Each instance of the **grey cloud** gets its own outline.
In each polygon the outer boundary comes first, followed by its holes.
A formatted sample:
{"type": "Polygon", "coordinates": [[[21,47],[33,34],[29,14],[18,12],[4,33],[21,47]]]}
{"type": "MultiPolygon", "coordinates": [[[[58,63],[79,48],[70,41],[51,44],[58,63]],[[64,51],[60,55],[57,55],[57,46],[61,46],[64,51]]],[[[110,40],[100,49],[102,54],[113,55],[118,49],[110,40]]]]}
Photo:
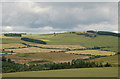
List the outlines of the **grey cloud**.
{"type": "MultiPolygon", "coordinates": [[[[32,3],[3,3],[3,23],[3,27],[8,26],[15,27],[19,26],[23,26],[26,32],[30,31],[32,30],[28,30],[33,28],[32,32],[37,32],[38,30],[33,29],[35,28],[39,28],[47,26],[51,26],[53,28],[59,28],[59,30],[64,30],[62,31],[69,29],[67,30],[71,29],[71,30],[76,27],[77,29],[78,25],[83,25],[83,29],[85,27],[86,28],[90,26],[91,25],[97,24],[100,25],[100,24],[104,26],[105,28],[108,27],[108,25],[106,26],[105,27],[104,23],[108,23],[109,25],[109,27],[108,30],[112,30],[114,28],[110,26],[113,25],[117,25],[117,17],[118,19],[117,12],[117,3],[96,3],[92,2],[90,3],[86,2],[86,3],[81,2],[75,3],[77,2],[70,2],[72,3],[67,2],[61,3],[63,2],[55,3],[48,3],[50,2],[45,3],[43,2],[39,3],[35,3],[31,2],[32,3]]],[[[95,26],[91,26],[92,29],[95,26]]],[[[16,30],[19,31],[23,31],[21,30],[16,30]]],[[[115,29],[117,28],[115,27],[114,27],[115,29]]],[[[80,30],[81,32],[82,30],[82,29],[80,30]]],[[[14,29],[13,31],[15,31],[14,29]]]]}

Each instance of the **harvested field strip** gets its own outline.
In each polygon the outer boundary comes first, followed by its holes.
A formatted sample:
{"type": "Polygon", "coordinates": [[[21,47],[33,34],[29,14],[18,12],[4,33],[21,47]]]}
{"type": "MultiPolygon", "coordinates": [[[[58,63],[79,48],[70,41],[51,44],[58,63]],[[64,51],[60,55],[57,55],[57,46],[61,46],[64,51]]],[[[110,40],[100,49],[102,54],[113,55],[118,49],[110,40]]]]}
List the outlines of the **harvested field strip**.
{"type": "Polygon", "coordinates": [[[62,50],[58,49],[60,50],[56,49],[45,49],[33,47],[29,47],[27,48],[15,49],[6,49],[6,51],[12,51],[18,53],[35,53],[48,52],[52,52],[63,51],[65,50],[60,49],[62,50]]]}
{"type": "Polygon", "coordinates": [[[93,50],[83,50],[79,51],[69,51],[65,53],[78,54],[82,54],[93,55],[98,56],[96,55],[105,56],[115,55],[116,53],[115,52],[105,51],[93,50]]]}

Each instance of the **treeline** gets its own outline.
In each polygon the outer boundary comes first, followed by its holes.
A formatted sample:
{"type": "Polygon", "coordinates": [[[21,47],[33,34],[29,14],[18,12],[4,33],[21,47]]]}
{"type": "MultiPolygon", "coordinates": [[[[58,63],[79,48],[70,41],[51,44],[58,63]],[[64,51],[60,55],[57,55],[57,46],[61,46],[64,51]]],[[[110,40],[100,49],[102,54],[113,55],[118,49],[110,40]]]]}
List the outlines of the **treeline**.
{"type": "Polygon", "coordinates": [[[50,70],[63,69],[78,68],[86,68],[101,67],[111,67],[111,64],[107,63],[106,64],[91,62],[85,61],[80,59],[72,60],[72,62],[59,63],[55,63],[41,64],[27,65],[23,64],[25,65],[21,64],[19,64],[15,63],[9,59],[7,59],[4,57],[2,57],[2,72],[5,73],[15,72],[28,71],[35,71],[46,70],[50,70]]]}
{"type": "Polygon", "coordinates": [[[22,37],[22,34],[12,33],[7,33],[3,35],[5,36],[16,37],[22,37]]]}
{"type": "Polygon", "coordinates": [[[107,35],[120,37],[120,33],[116,33],[105,31],[96,31],[90,30],[86,32],[91,33],[95,33],[99,35],[107,35]]]}
{"type": "Polygon", "coordinates": [[[33,39],[25,37],[21,38],[21,40],[29,42],[31,42],[43,44],[47,44],[45,41],[33,39]]]}

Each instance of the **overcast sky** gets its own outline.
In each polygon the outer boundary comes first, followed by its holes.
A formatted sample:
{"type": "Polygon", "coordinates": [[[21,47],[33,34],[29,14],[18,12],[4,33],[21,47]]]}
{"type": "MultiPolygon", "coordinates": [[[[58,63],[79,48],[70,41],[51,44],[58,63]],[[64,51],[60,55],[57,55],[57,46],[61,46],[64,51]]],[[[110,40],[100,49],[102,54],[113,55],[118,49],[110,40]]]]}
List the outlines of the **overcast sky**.
{"type": "Polygon", "coordinates": [[[118,18],[118,3],[112,2],[111,3],[107,2],[97,2],[99,3],[91,2],[85,2],[87,3],[81,2],[44,2],[23,2],[19,3],[21,2],[12,3],[14,2],[9,3],[5,2],[7,3],[2,3],[2,31],[5,32],[18,32],[37,33],[45,33],[56,32],[75,31],[79,31],[94,30],[98,30],[117,31],[118,29],[118,22],[117,24],[118,18]]]}

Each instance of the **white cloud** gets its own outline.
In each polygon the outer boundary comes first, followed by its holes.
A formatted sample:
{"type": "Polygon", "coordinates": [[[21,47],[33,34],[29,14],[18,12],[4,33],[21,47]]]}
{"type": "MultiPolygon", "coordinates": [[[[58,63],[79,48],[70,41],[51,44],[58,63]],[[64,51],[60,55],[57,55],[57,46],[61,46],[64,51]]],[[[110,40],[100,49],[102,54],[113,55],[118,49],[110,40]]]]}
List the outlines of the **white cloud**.
{"type": "Polygon", "coordinates": [[[53,27],[49,26],[44,26],[46,27],[41,27],[38,29],[46,31],[51,31],[55,30],[53,27]]]}
{"type": "Polygon", "coordinates": [[[13,27],[9,26],[5,26],[4,28],[3,26],[3,31],[13,31],[13,27]]]}

